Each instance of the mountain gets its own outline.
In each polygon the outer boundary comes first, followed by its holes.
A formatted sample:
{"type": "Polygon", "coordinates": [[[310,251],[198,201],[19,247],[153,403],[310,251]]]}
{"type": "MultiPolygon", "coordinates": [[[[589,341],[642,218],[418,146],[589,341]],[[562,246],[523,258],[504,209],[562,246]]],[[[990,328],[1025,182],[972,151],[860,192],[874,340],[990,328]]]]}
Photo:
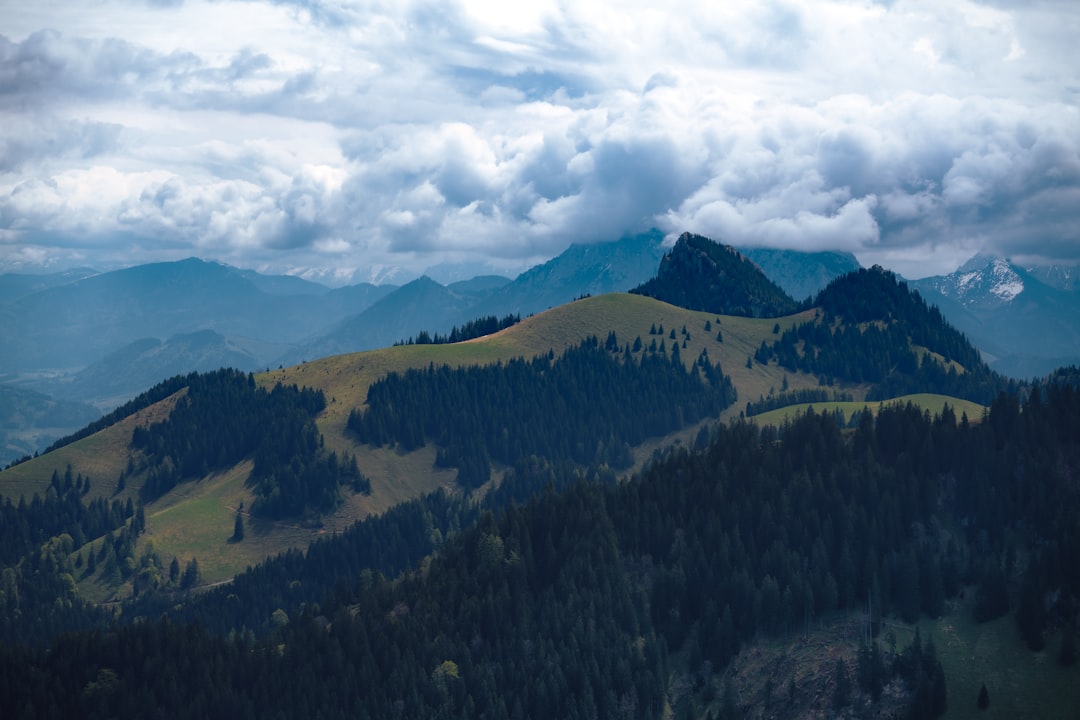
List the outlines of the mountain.
{"type": "Polygon", "coordinates": [[[87,268],[78,268],[56,273],[34,274],[10,273],[0,274],[0,306],[23,297],[55,287],[73,282],[97,274],[97,271],[87,268]]]}
{"type": "Polygon", "coordinates": [[[1080,294],[1052,286],[1040,280],[1038,276],[1051,277],[1051,272],[1032,272],[997,257],[978,255],[952,274],[913,281],[912,285],[932,303],[937,304],[955,326],[966,334],[986,355],[990,365],[1000,372],[1016,377],[1034,377],[1044,375],[1060,365],[1080,363],[1080,294]]]}
{"type": "Polygon", "coordinates": [[[1005,378],[991,371],[967,338],[948,323],[937,308],[930,305],[892,273],[877,266],[838,277],[815,298],[814,318],[785,330],[777,329],[777,338],[763,342],[753,357],[758,363],[776,362],[787,369],[814,373],[831,385],[837,380],[869,385],[864,399],[879,400],[915,393],[939,393],[987,405],[1003,390],[1015,390],[1005,378]]]}
{"type": "Polygon", "coordinates": [[[474,316],[518,314],[522,317],[560,305],[582,296],[626,291],[652,277],[663,254],[663,234],[656,229],[645,233],[626,237],[610,242],[571,245],[560,255],[519,275],[514,281],[497,290],[473,309],[474,316]]]}
{"type": "Polygon", "coordinates": [[[60,401],[30,389],[0,384],[0,468],[14,461],[45,447],[58,438],[69,434],[97,419],[102,413],[92,406],[81,402],[60,401]]]}
{"type": "Polygon", "coordinates": [[[328,332],[293,349],[277,360],[275,364],[289,364],[339,354],[384,347],[412,336],[423,330],[431,332],[447,332],[454,325],[473,317],[471,309],[476,301],[476,294],[485,295],[484,282],[463,285],[460,292],[456,292],[424,276],[392,291],[361,312],[342,321],[328,332]]]}
{"type": "Polygon", "coordinates": [[[394,290],[367,309],[341,322],[329,331],[311,339],[275,360],[272,364],[288,364],[329,355],[378,348],[416,335],[421,331],[446,334],[455,325],[459,326],[481,317],[515,314],[524,317],[568,302],[578,297],[624,291],[654,273],[662,251],[663,236],[658,230],[610,242],[571,246],[558,256],[521,274],[512,282],[500,276],[482,276],[444,286],[425,276],[394,290]]]}
{"type": "Polygon", "coordinates": [[[1080,269],[1075,265],[1052,265],[1042,265],[1026,266],[1026,271],[1028,275],[1051,287],[1069,292],[1080,292],[1080,269]]]}
{"type": "Polygon", "coordinates": [[[91,400],[104,409],[110,409],[166,378],[191,372],[204,372],[224,367],[250,371],[257,369],[259,364],[255,357],[238,345],[212,330],[201,330],[193,333],[175,335],[164,341],[153,338],[146,338],[133,342],[93,363],[74,375],[58,394],[71,398],[91,400]]]}
{"type": "MultiPolygon", "coordinates": [[[[817,294],[815,307],[773,319],[691,310],[640,294],[610,293],[559,305],[495,334],[454,345],[411,345],[326,357],[252,376],[227,371],[171,378],[79,437],[0,474],[0,493],[39,499],[0,504],[0,704],[30,717],[210,716],[222,711],[259,717],[711,717],[938,716],[1007,668],[1021,679],[992,698],[1003,715],[1064,716],[1080,701],[1080,669],[1065,662],[1079,584],[1075,522],[1080,395],[1065,379],[1027,397],[989,372],[970,343],[895,275],[876,267],[843,275],[817,294]],[[724,385],[729,378],[741,399],[842,391],[860,401],[891,388],[938,383],[960,394],[975,390],[994,399],[965,421],[941,404],[935,415],[904,399],[846,418],[820,406],[775,430],[742,421],[724,385]],[[315,485],[317,499],[267,516],[264,508],[315,485]],[[490,474],[461,480],[478,460],[490,474]]],[[[463,296],[424,277],[377,302],[405,323],[463,296]]],[[[716,282],[705,273],[690,298],[716,282]]]]}
{"type": "Polygon", "coordinates": [[[630,291],[691,309],[724,314],[752,317],[777,317],[795,312],[797,304],[753,263],[730,246],[722,245],[700,235],[684,233],[661,262],[655,277],[630,291]]]}
{"type": "Polygon", "coordinates": [[[480,275],[467,280],[463,280],[450,283],[447,287],[450,291],[460,295],[473,297],[479,300],[484,299],[492,293],[508,285],[512,282],[509,278],[496,275],[480,275]]]}
{"type": "Polygon", "coordinates": [[[826,287],[831,281],[843,275],[857,270],[861,267],[857,259],[851,253],[835,252],[805,252],[788,249],[758,248],[737,248],[740,253],[759,267],[766,276],[793,298],[799,300],[811,298],[826,287]]]}
{"type": "Polygon", "coordinates": [[[149,264],[96,275],[46,289],[0,306],[0,325],[6,338],[17,338],[16,342],[6,343],[0,353],[0,373],[35,371],[45,368],[80,369],[127,344],[148,337],[162,338],[209,329],[225,336],[249,339],[253,348],[265,342],[270,349],[267,355],[256,355],[263,364],[282,352],[281,343],[294,343],[361,310],[390,290],[368,285],[331,290],[298,278],[271,277],[193,258],[177,262],[149,264]]]}

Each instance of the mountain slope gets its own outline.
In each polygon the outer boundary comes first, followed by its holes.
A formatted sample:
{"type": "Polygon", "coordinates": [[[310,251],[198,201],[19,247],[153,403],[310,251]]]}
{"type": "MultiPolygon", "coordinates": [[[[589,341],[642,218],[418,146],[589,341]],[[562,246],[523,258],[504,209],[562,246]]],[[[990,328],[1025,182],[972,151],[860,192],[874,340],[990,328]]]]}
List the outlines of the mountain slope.
{"type": "Polygon", "coordinates": [[[46,446],[58,438],[81,428],[100,417],[100,411],[84,402],[60,401],[32,390],[8,385],[0,385],[0,468],[5,466],[46,446]]]}
{"type": "Polygon", "coordinates": [[[757,248],[738,248],[739,252],[758,266],[765,275],[794,299],[801,300],[814,297],[833,280],[843,275],[857,270],[861,267],[857,259],[851,253],[835,252],[804,252],[787,249],[757,248]]]}
{"type": "MultiPolygon", "coordinates": [[[[382,512],[399,503],[439,487],[455,486],[455,470],[436,467],[437,449],[430,445],[415,451],[362,445],[347,426],[351,411],[365,408],[369,387],[389,374],[447,364],[454,368],[562,352],[593,336],[639,358],[652,351],[670,358],[678,345],[680,361],[688,369],[703,355],[733,380],[740,402],[723,413],[724,418],[737,417],[744,401],[775,397],[777,406],[795,402],[798,391],[817,389],[827,380],[857,401],[864,400],[873,385],[865,377],[845,374],[830,366],[802,367],[773,358],[751,361],[763,346],[772,346],[800,327],[817,326],[824,311],[811,310],[777,319],[726,316],[677,307],[646,296],[620,293],[590,297],[532,316],[496,334],[457,344],[401,346],[319,358],[256,376],[260,386],[295,385],[313,388],[325,394],[326,407],[315,420],[327,449],[343,457],[355,455],[360,472],[371,482],[371,495],[347,493],[340,509],[320,519],[327,530],[341,529],[372,512],[382,512]],[[793,400],[782,403],[785,391],[793,400]]],[[[113,487],[118,473],[130,463],[140,468],[139,454],[128,446],[131,437],[111,436],[108,429],[71,446],[0,473],[0,493],[7,495],[42,493],[53,470],[62,473],[69,462],[79,472],[92,475],[96,486],[113,487]]],[[[397,291],[372,308],[372,314],[394,313],[395,298],[407,297],[394,324],[419,316],[426,326],[434,310],[457,301],[447,289],[429,280],[419,280],[397,291]]],[[[179,508],[190,507],[184,484],[147,508],[160,525],[150,531],[156,547],[168,552],[187,553],[171,518],[190,519],[179,508]],[[164,507],[177,508],[164,516],[156,514],[164,507]]],[[[884,304],[878,317],[914,317],[905,304],[905,292],[892,277],[865,271],[878,289],[857,291],[884,304]]],[[[947,363],[971,358],[931,338],[916,338],[914,329],[904,326],[899,342],[905,348],[916,346],[947,363]]],[[[208,579],[224,579],[241,569],[250,557],[233,558],[221,552],[203,570],[208,579]]],[[[312,535],[269,526],[261,536],[269,548],[281,549],[281,543],[305,545],[312,535]]],[[[691,443],[698,428],[691,427],[666,438],[653,438],[632,451],[637,464],[676,437],[691,443]]],[[[244,487],[243,470],[227,472],[230,501],[250,507],[254,499],[244,487]]],[[[138,490],[146,477],[143,469],[128,478],[126,494],[138,490]]],[[[836,289],[821,296],[827,308],[844,296],[836,289]]],[[[888,377],[906,377],[915,370],[890,368],[888,377]]],[[[229,520],[219,509],[213,532],[220,534],[220,524],[229,520]]],[[[218,487],[209,477],[190,487],[218,487]]],[[[859,329],[855,317],[837,321],[859,329]]]]}
{"type": "Polygon", "coordinates": [[[147,337],[161,338],[208,329],[226,336],[236,336],[269,343],[295,342],[364,308],[362,303],[378,295],[369,288],[334,293],[297,278],[271,278],[192,258],[184,261],[145,265],[88,277],[26,296],[0,307],[0,325],[4,336],[19,339],[0,348],[0,372],[35,371],[45,368],[80,368],[129,343],[147,337]]]}
{"type": "Polygon", "coordinates": [[[455,292],[424,276],[390,292],[363,311],[344,320],[326,334],[307,342],[278,359],[278,363],[293,363],[332,355],[362,351],[387,346],[425,330],[432,332],[446,332],[468,315],[475,298],[466,285],[464,293],[455,292]]]}
{"type": "Polygon", "coordinates": [[[633,293],[645,295],[691,309],[722,314],[752,317],[779,317],[796,311],[797,305],[788,295],[764,275],[760,269],[732,248],[722,245],[702,236],[684,233],[669,253],[665,255],[654,278],[633,289],[633,293]]]}
{"type": "Polygon", "coordinates": [[[227,366],[249,372],[259,367],[256,358],[223,336],[211,330],[203,330],[172,336],[163,342],[153,338],[145,338],[125,346],[81,370],[63,388],[63,395],[71,398],[95,400],[108,409],[169,377],[192,372],[205,372],[227,366]]]}
{"type": "Polygon", "coordinates": [[[490,297],[473,308],[475,316],[517,314],[524,316],[558,306],[584,295],[598,295],[613,292],[624,292],[653,276],[663,254],[663,234],[656,230],[637,235],[629,236],[610,242],[571,246],[558,256],[519,275],[514,281],[492,293],[490,297]]]}
{"type": "Polygon", "coordinates": [[[503,317],[510,313],[525,316],[564,304],[578,297],[624,291],[653,275],[662,252],[662,233],[654,231],[610,242],[571,246],[558,256],[523,273],[512,281],[496,276],[484,276],[444,286],[425,276],[395,290],[367,309],[343,321],[336,327],[276,360],[271,364],[288,364],[329,355],[378,348],[416,335],[421,331],[446,334],[451,328],[485,316],[503,317]]]}
{"type": "Polygon", "coordinates": [[[977,256],[950,275],[913,281],[912,285],[941,308],[951,322],[971,337],[972,341],[987,354],[987,359],[996,370],[1015,377],[1033,377],[1045,374],[1062,365],[1080,362],[1080,294],[1053,287],[1043,282],[1034,274],[1003,259],[989,256],[977,256]]]}
{"type": "Polygon", "coordinates": [[[5,304],[48,289],[80,280],[99,273],[87,268],[78,268],[62,272],[42,274],[31,274],[9,273],[0,274],[0,305],[5,304]]]}

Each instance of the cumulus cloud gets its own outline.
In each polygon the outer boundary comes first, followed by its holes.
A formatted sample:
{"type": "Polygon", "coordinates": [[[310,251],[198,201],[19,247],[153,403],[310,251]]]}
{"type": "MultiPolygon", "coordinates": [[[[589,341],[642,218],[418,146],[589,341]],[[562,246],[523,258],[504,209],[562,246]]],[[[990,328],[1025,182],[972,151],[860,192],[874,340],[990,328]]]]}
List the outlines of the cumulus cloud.
{"type": "Polygon", "coordinates": [[[0,48],[0,265],[118,258],[150,259],[191,253],[262,268],[398,266],[416,271],[441,262],[528,262],[558,253],[570,242],[599,242],[655,226],[674,234],[690,229],[736,244],[854,251],[864,262],[882,262],[912,276],[950,270],[979,249],[1064,262],[1080,261],[1080,117],[1073,69],[1080,58],[1068,30],[1080,17],[1069,3],[1018,4],[785,0],[748,4],[687,3],[659,12],[648,3],[530,3],[528,8],[477,2],[362,3],[345,0],[268,0],[264,3],[155,1],[139,6],[106,2],[92,12],[75,3],[65,13],[28,6],[11,12],[0,48]]]}

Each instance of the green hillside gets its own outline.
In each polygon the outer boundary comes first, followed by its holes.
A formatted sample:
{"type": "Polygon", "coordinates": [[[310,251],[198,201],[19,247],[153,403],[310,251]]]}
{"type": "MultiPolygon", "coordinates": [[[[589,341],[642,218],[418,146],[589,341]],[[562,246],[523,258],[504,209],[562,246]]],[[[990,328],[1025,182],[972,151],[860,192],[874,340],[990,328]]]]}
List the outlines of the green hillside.
{"type": "MultiPolygon", "coordinates": [[[[251,463],[214,472],[198,481],[183,483],[146,505],[147,530],[138,540],[138,553],[150,544],[163,559],[198,557],[203,581],[211,583],[227,579],[259,559],[293,547],[304,547],[315,538],[345,529],[355,521],[441,487],[455,489],[455,470],[435,467],[433,446],[405,454],[395,449],[360,446],[345,428],[349,412],[364,405],[370,385],[390,373],[434,365],[467,366],[564,351],[587,337],[615,333],[621,347],[640,339],[646,346],[654,339],[668,347],[678,341],[683,362],[688,366],[703,351],[731,377],[741,398],[766,394],[786,379],[792,388],[817,386],[818,378],[755,363],[748,369],[747,358],[773,331],[777,321],[723,316],[686,310],[647,297],[621,293],[586,298],[528,318],[499,333],[458,344],[394,346],[378,350],[335,356],[256,375],[259,387],[296,384],[322,390],[328,405],[316,420],[328,450],[355,455],[361,472],[371,481],[371,495],[348,492],[338,509],[313,523],[248,519],[248,533],[243,543],[227,544],[238,507],[250,508],[255,496],[245,482],[251,463]]],[[[0,495],[15,498],[46,492],[52,472],[63,474],[68,467],[92,480],[91,497],[137,501],[146,476],[143,457],[129,446],[134,429],[166,418],[177,397],[171,397],[96,433],[0,473],[0,495]],[[126,474],[123,491],[115,492],[121,472],[126,474]]],[[[637,468],[658,448],[675,441],[691,442],[698,429],[696,424],[664,438],[651,439],[633,451],[637,468]]],[[[110,594],[91,577],[81,583],[87,596],[103,598],[110,594]]],[[[779,320],[783,329],[806,319],[803,315],[779,320]]],[[[738,416],[738,408],[733,406],[723,417],[738,416]]]]}
{"type": "MultiPolygon", "coordinates": [[[[163,559],[199,557],[204,582],[223,581],[259,559],[292,547],[303,547],[319,536],[344,530],[353,522],[439,488],[456,489],[456,470],[435,467],[435,449],[430,446],[411,452],[359,445],[345,425],[351,410],[364,407],[369,386],[389,373],[444,364],[454,367],[491,363],[564,350],[593,335],[603,340],[613,331],[621,348],[636,342],[679,345],[682,362],[688,366],[703,352],[731,378],[739,398],[720,418],[737,418],[747,399],[769,396],[784,387],[790,391],[820,387],[818,376],[780,367],[775,361],[763,364],[751,359],[758,347],[816,316],[813,310],[779,319],[736,317],[683,309],[643,295],[616,293],[582,299],[527,318],[500,333],[456,344],[395,346],[377,350],[329,357],[256,375],[259,387],[294,384],[323,391],[327,408],[315,419],[328,451],[355,456],[360,471],[371,483],[370,496],[346,491],[343,503],[327,516],[302,522],[249,520],[249,531],[243,544],[227,545],[237,507],[250,508],[254,497],[246,482],[248,465],[218,470],[197,482],[185,482],[146,505],[147,530],[139,540],[139,551],[150,543],[163,559]]],[[[54,471],[63,474],[67,467],[92,479],[91,496],[137,500],[146,476],[142,455],[129,447],[133,430],[164,418],[177,398],[169,398],[88,437],[0,473],[0,495],[15,498],[44,492],[54,471]],[[120,473],[126,473],[124,490],[115,492],[120,473]]],[[[633,450],[636,469],[657,449],[675,441],[691,443],[702,422],[662,438],[652,438],[633,450]]],[[[869,386],[836,381],[835,386],[855,398],[851,406],[861,409],[869,386]]],[[[781,410],[777,416],[761,416],[765,422],[782,422],[793,410],[781,410]]],[[[979,417],[982,408],[972,405],[968,417],[979,417]]],[[[494,478],[499,478],[503,469],[495,466],[494,478]]],[[[928,400],[931,412],[940,406],[928,400]]]]}
{"type": "Polygon", "coordinates": [[[987,408],[974,402],[948,396],[926,393],[903,396],[885,401],[845,402],[825,402],[797,404],[752,416],[752,420],[760,425],[781,425],[812,409],[819,413],[830,413],[841,412],[846,420],[850,420],[853,415],[867,409],[876,415],[881,408],[889,405],[910,403],[934,415],[939,415],[947,404],[958,418],[965,414],[971,422],[980,420],[987,408]]]}

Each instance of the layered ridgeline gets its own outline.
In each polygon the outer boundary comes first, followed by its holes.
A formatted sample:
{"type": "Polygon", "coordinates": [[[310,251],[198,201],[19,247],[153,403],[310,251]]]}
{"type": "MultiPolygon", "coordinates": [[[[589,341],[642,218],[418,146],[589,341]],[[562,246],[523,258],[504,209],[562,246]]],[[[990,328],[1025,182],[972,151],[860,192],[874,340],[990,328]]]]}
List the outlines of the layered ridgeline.
{"type": "Polygon", "coordinates": [[[634,288],[631,292],[656,298],[684,308],[721,314],[751,317],[777,317],[790,314],[797,310],[797,303],[772,281],[753,263],[732,247],[718,243],[699,235],[684,233],[664,257],[654,278],[634,288]]]}
{"type": "Polygon", "coordinates": [[[1001,391],[1016,385],[990,370],[966,337],[946,322],[938,309],[928,304],[891,273],[877,266],[848,274],[833,282],[816,297],[814,317],[763,341],[753,357],[757,363],[775,362],[788,370],[814,373],[831,385],[843,381],[870,385],[865,399],[881,400],[912,393],[938,393],[988,405],[1001,391]]]}
{"type": "Polygon", "coordinates": [[[720,416],[737,397],[721,363],[748,350],[768,331],[764,322],[733,320],[725,343],[708,330],[720,319],[632,295],[609,295],[579,301],[511,325],[492,335],[458,343],[404,345],[365,353],[333,357],[257,376],[234,371],[181,375],[164,382],[38,456],[0,473],[0,492],[13,503],[48,495],[52,475],[72,472],[85,479],[85,500],[119,501],[139,508],[145,524],[110,527],[111,537],[72,531],[59,568],[72,577],[72,595],[101,600],[180,591],[186,586],[223,581],[268,556],[292,548],[303,548],[326,531],[339,532],[357,520],[439,487],[484,491],[524,457],[628,470],[660,446],[679,437],[690,442],[703,424],[720,416]],[[182,568],[197,560],[199,572],[183,577],[172,571],[173,559],[182,568]]]}
{"type": "MultiPolygon", "coordinates": [[[[147,530],[129,549],[134,557],[152,545],[159,577],[172,556],[185,563],[198,555],[205,582],[224,581],[253,562],[291,547],[303,548],[322,531],[341,531],[354,521],[439,487],[483,490],[524,457],[626,470],[641,464],[653,450],[678,438],[689,443],[708,420],[811,404],[820,410],[845,400],[849,421],[865,400],[933,390],[946,395],[924,402],[935,411],[966,399],[980,403],[961,406],[974,419],[1005,384],[987,371],[966,341],[893,276],[874,269],[844,276],[819,295],[819,308],[780,318],[749,318],[687,310],[642,295],[608,294],[564,305],[469,342],[437,345],[416,344],[323,359],[251,377],[240,373],[181,376],[160,385],[40,457],[0,473],[0,493],[13,499],[46,493],[50,476],[71,469],[93,480],[92,495],[146,503],[147,530]],[[246,541],[225,545],[243,522],[249,524],[246,541]]],[[[79,589],[93,598],[122,597],[140,588],[137,568],[124,566],[125,573],[82,573],[79,589]]],[[[693,295],[703,297],[722,280],[676,261],[660,274],[693,295]]],[[[90,548],[73,551],[102,553],[99,537],[90,548]]]]}
{"type": "MultiPolygon", "coordinates": [[[[767,319],[690,310],[641,295],[611,294],[569,303],[468,343],[407,345],[321,359],[257,376],[231,372],[177,377],[44,455],[0,473],[5,528],[15,532],[0,584],[4,706],[47,715],[139,716],[141,705],[200,716],[221,710],[249,714],[655,717],[669,708],[691,717],[732,716],[751,706],[777,713],[834,712],[937,715],[960,656],[970,667],[970,645],[943,657],[919,641],[904,652],[913,619],[950,613],[939,629],[966,617],[989,620],[1012,609],[1027,645],[1058,641],[1076,591],[1069,526],[1078,401],[1065,376],[1021,410],[1016,397],[998,397],[985,423],[964,422],[950,407],[933,420],[919,406],[887,406],[846,432],[832,413],[808,413],[777,431],[741,424],[712,430],[710,418],[738,415],[737,397],[801,398],[822,387],[858,401],[889,383],[935,369],[960,393],[959,378],[992,378],[963,339],[892,276],[875,269],[843,277],[818,296],[819,308],[767,319]],[[761,654],[736,654],[757,638],[804,649],[799,669],[734,671],[761,654]],[[851,630],[866,597],[901,639],[895,650],[870,643],[851,630]],[[835,343],[859,363],[848,369],[825,363],[835,343]],[[171,670],[174,657],[199,658],[207,673],[171,670]],[[116,632],[56,637],[120,619],[116,632]],[[48,655],[12,648],[21,641],[48,648],[48,655]],[[187,591],[234,577],[232,583],[196,594],[187,591]],[[805,333],[782,358],[787,333],[805,333]],[[645,469],[616,485],[619,468],[645,469]],[[770,676],[781,688],[738,678],[770,676]],[[88,599],[119,601],[108,613],[88,599]],[[679,439],[682,450],[653,453],[679,439]]],[[[704,296],[716,277],[687,275],[681,285],[704,296]]],[[[1070,676],[1033,697],[1064,697],[1077,678],[1070,676]]]]}
{"type": "Polygon", "coordinates": [[[1068,717],[1080,699],[1071,621],[1080,594],[1075,527],[1080,396],[1072,385],[1041,389],[1024,404],[1003,395],[980,424],[959,422],[948,412],[933,420],[913,405],[888,408],[846,433],[830,415],[808,414],[778,431],[742,423],[721,427],[698,449],[667,452],[640,474],[620,484],[601,473],[582,478],[538,460],[517,466],[505,486],[550,488],[523,506],[496,492],[484,500],[485,513],[440,493],[407,504],[317,544],[305,559],[297,552],[263,563],[234,582],[168,607],[145,600],[122,610],[142,621],[68,636],[39,651],[0,644],[0,700],[15,713],[43,717],[241,716],[326,717],[594,717],[598,718],[880,716],[931,718],[972,707],[986,685],[991,706],[1004,716],[1068,717]],[[435,549],[420,569],[391,581],[383,574],[427,548],[435,549]],[[1006,560],[1021,552],[1024,566],[1006,560]]]}

